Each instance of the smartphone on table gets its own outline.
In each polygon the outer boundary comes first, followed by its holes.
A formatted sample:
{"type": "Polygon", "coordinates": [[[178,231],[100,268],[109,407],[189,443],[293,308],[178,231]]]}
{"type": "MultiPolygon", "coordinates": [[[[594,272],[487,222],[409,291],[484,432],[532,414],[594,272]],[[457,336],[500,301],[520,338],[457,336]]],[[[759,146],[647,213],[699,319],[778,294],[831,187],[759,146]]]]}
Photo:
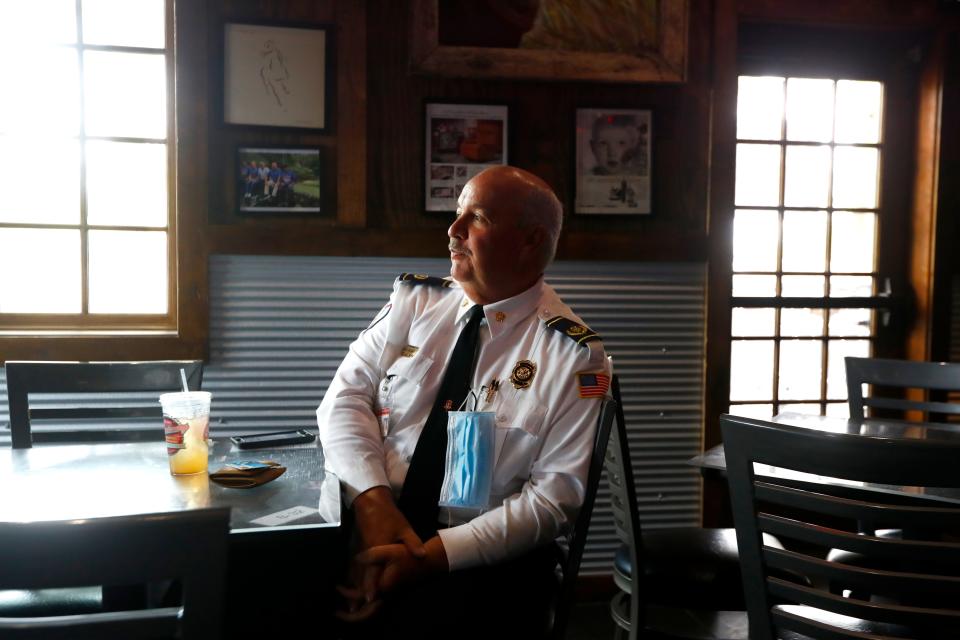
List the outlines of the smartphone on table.
{"type": "Polygon", "coordinates": [[[240,449],[246,449],[267,448],[287,445],[308,443],[314,441],[316,437],[314,434],[304,429],[290,431],[281,431],[230,437],[231,439],[240,449]]]}

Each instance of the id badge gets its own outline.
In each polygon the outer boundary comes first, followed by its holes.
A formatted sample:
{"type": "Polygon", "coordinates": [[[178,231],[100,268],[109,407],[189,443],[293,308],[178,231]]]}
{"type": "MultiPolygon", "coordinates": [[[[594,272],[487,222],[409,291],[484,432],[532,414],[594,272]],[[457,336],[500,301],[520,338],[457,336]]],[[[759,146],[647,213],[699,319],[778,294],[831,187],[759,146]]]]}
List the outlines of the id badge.
{"type": "Polygon", "coordinates": [[[440,494],[439,506],[457,508],[482,509],[487,506],[490,497],[495,465],[496,433],[495,429],[496,413],[490,412],[449,411],[448,415],[447,444],[444,479],[440,494]]]}

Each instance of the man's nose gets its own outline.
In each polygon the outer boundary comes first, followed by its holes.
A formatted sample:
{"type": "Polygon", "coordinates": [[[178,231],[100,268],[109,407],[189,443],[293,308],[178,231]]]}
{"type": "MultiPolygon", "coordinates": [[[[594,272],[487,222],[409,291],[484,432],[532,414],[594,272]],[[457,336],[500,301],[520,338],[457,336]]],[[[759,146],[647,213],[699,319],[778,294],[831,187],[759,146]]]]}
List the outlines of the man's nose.
{"type": "Polygon", "coordinates": [[[448,237],[455,238],[463,239],[465,236],[465,231],[464,216],[457,216],[448,229],[448,237]]]}

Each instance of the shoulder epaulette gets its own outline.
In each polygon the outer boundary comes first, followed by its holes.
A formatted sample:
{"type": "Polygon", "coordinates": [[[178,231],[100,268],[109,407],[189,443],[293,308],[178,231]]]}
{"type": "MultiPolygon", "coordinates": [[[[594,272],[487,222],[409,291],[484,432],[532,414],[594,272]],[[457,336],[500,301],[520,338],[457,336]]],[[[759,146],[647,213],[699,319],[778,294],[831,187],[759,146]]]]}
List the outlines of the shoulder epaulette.
{"type": "Polygon", "coordinates": [[[591,342],[601,340],[600,336],[588,327],[584,325],[569,319],[562,316],[555,316],[545,321],[546,326],[559,332],[571,339],[579,345],[586,345],[591,342]]]}
{"type": "Polygon", "coordinates": [[[399,281],[415,285],[426,285],[447,288],[452,287],[452,281],[445,279],[421,274],[407,273],[405,272],[400,274],[398,278],[399,281]]]}

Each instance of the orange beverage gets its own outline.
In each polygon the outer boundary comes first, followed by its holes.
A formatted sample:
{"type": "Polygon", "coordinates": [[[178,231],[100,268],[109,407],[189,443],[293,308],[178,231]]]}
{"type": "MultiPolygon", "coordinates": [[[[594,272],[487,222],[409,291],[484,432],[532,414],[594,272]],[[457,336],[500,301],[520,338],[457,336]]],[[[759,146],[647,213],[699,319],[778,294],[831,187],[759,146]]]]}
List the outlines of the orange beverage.
{"type": "Polygon", "coordinates": [[[173,475],[184,475],[205,472],[208,466],[208,435],[209,413],[211,394],[207,392],[185,392],[164,394],[159,397],[163,408],[164,429],[170,470],[173,475]]]}

